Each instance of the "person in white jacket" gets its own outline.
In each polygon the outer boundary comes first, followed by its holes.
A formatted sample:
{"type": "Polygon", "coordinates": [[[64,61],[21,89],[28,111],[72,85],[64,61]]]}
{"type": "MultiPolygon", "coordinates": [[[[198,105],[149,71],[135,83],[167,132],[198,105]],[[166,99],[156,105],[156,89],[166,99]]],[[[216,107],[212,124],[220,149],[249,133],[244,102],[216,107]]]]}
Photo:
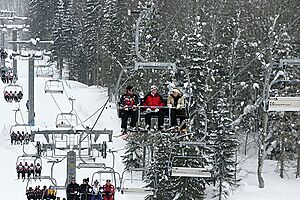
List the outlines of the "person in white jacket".
{"type": "MultiPolygon", "coordinates": [[[[180,124],[181,126],[183,121],[186,117],[185,108],[185,101],[184,97],[182,93],[178,88],[174,88],[169,96],[168,95],[167,101],[167,105],[171,110],[171,127],[176,126],[178,126],[177,118],[181,119],[180,120],[180,124]]],[[[185,124],[184,127],[180,127],[182,128],[186,128],[185,124]]]]}
{"type": "Polygon", "coordinates": [[[92,188],[92,193],[91,200],[102,200],[102,188],[97,180],[96,181],[95,179],[94,184],[92,188]]]}

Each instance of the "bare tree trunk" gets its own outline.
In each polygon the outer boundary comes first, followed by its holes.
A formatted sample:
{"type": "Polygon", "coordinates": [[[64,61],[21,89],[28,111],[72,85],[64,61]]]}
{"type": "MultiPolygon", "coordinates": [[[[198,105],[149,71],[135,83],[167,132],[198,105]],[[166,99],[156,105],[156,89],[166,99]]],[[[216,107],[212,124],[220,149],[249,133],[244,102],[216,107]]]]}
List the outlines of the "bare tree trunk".
{"type": "Polygon", "coordinates": [[[297,159],[297,167],[296,178],[298,178],[300,173],[300,146],[298,143],[297,148],[297,156],[298,154],[297,159]]]}
{"type": "Polygon", "coordinates": [[[266,146],[266,138],[268,134],[268,116],[267,105],[269,97],[269,90],[270,74],[273,64],[271,56],[271,51],[269,54],[270,65],[267,68],[265,74],[264,99],[264,103],[263,122],[263,132],[260,136],[259,146],[258,155],[258,163],[257,174],[258,178],[259,188],[263,188],[265,187],[265,183],[262,175],[265,156],[266,146]]]}
{"type": "MultiPolygon", "coordinates": [[[[281,135],[281,144],[279,161],[280,163],[280,177],[283,178],[284,168],[284,160],[285,154],[284,156],[285,152],[285,144],[284,140],[285,136],[285,126],[284,129],[281,135]]],[[[286,124],[286,116],[284,113],[283,120],[283,124],[286,124]]]]}
{"type": "Polygon", "coordinates": [[[222,179],[220,176],[219,181],[219,196],[218,194],[219,198],[217,199],[222,200],[222,179]]]}
{"type": "Polygon", "coordinates": [[[283,178],[284,166],[284,137],[282,134],[281,139],[281,143],[280,147],[281,145],[280,156],[279,160],[280,164],[280,177],[283,178]]]}

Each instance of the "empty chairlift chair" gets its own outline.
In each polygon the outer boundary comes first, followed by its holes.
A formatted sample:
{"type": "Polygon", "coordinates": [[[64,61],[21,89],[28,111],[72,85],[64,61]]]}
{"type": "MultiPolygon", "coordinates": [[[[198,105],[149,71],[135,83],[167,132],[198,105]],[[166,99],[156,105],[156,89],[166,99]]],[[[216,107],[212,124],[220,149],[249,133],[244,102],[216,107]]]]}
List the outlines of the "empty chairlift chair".
{"type": "Polygon", "coordinates": [[[57,115],[56,120],[56,127],[59,128],[72,128],[78,126],[78,119],[77,115],[76,115],[72,113],[61,113],[57,115]]]}
{"type": "Polygon", "coordinates": [[[169,157],[168,169],[168,173],[170,176],[185,177],[193,177],[212,178],[213,176],[213,164],[214,164],[213,160],[203,153],[198,153],[191,155],[189,155],[188,151],[191,152],[187,147],[191,148],[195,148],[193,152],[197,152],[199,149],[199,147],[205,145],[205,143],[193,142],[180,142],[180,143],[174,146],[173,147],[169,157]],[[182,149],[181,153],[178,153],[180,148],[181,151],[182,149]],[[198,149],[197,151],[195,150],[198,149]]]}
{"type": "Polygon", "coordinates": [[[142,181],[144,181],[144,177],[146,172],[145,168],[131,168],[133,169],[124,170],[122,173],[121,180],[121,194],[130,194],[128,193],[135,194],[142,194],[146,196],[147,195],[152,195],[154,190],[154,189],[144,187],[147,185],[142,181]]]}
{"type": "Polygon", "coordinates": [[[36,67],[36,76],[39,77],[49,77],[53,78],[54,72],[53,67],[49,65],[40,65],[36,67]]]}
{"type": "Polygon", "coordinates": [[[45,84],[45,89],[44,87],[45,93],[60,93],[62,94],[64,90],[64,86],[62,81],[58,80],[47,80],[45,84]]]}

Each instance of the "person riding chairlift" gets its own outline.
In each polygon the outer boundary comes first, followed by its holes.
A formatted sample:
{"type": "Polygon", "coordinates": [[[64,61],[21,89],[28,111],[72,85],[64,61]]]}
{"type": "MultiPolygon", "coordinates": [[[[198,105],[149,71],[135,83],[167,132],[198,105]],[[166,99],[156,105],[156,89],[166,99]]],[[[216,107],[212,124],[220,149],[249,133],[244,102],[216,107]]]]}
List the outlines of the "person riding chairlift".
{"type": "Polygon", "coordinates": [[[122,134],[126,134],[127,130],[127,123],[129,116],[131,116],[130,127],[131,131],[135,129],[138,118],[138,114],[137,107],[139,104],[139,100],[138,95],[134,93],[134,89],[133,86],[128,86],[127,85],[125,94],[122,95],[120,99],[120,103],[123,110],[122,109],[121,115],[122,123],[121,121],[122,134]]]}
{"type": "Polygon", "coordinates": [[[146,129],[150,129],[151,127],[151,118],[153,115],[157,115],[158,117],[158,130],[162,130],[163,129],[164,121],[164,110],[158,107],[164,106],[165,105],[163,97],[159,94],[158,95],[158,90],[157,86],[153,85],[152,85],[150,89],[150,92],[144,97],[143,106],[147,107],[146,108],[146,114],[145,119],[146,125],[146,129]]]}

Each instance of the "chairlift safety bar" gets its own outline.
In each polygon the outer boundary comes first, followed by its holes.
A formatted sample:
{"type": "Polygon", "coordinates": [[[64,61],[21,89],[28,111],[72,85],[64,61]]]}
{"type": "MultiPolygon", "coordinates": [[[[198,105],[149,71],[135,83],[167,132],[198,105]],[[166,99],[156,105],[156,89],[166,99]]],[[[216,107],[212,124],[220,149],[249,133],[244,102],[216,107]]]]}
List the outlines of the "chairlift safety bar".
{"type": "Polygon", "coordinates": [[[79,163],[77,167],[78,169],[83,168],[106,168],[106,164],[104,163],[79,163]]]}
{"type": "Polygon", "coordinates": [[[212,175],[210,170],[212,169],[208,168],[198,168],[180,167],[173,167],[171,170],[171,176],[189,177],[197,177],[210,178],[212,175]]]}
{"type": "Polygon", "coordinates": [[[283,67],[285,65],[300,65],[300,59],[280,59],[279,66],[279,67],[283,67]]]}

